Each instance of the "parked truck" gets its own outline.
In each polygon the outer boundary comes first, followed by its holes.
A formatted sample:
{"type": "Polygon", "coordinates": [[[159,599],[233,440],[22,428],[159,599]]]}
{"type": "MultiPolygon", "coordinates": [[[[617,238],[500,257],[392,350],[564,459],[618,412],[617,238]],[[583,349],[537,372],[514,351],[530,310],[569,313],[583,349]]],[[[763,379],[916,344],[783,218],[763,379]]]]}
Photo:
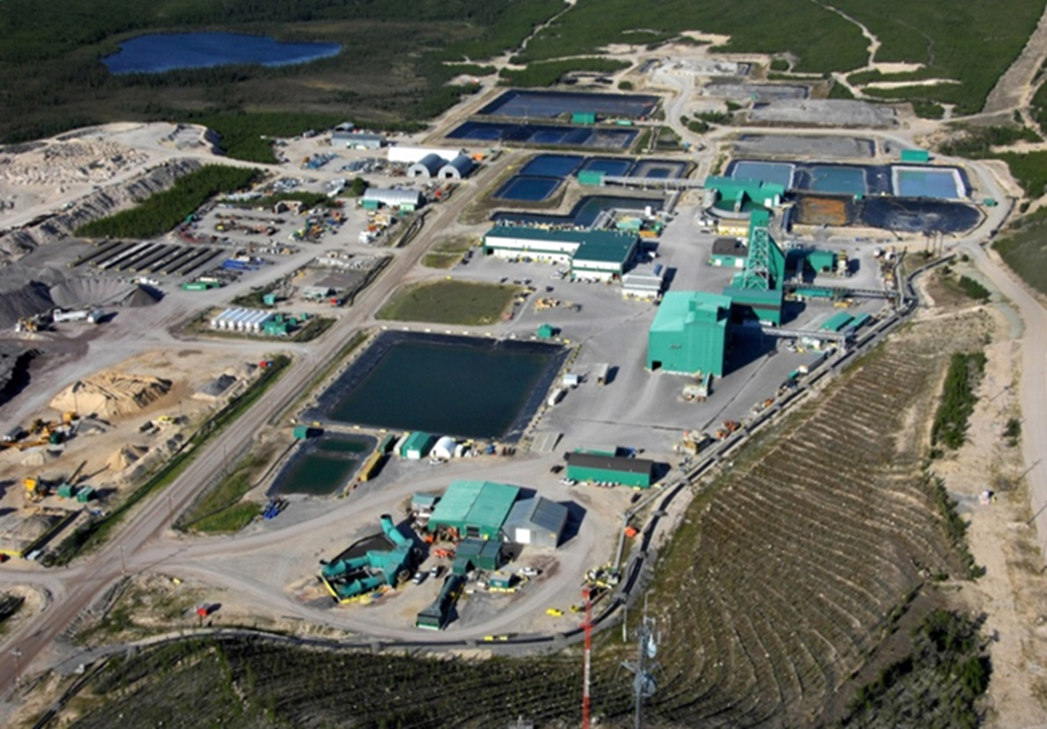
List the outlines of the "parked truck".
{"type": "Polygon", "coordinates": [[[104,313],[101,309],[94,309],[86,308],[82,309],[66,310],[56,308],[52,312],[52,318],[54,323],[77,322],[83,321],[94,324],[100,323],[104,313]]]}

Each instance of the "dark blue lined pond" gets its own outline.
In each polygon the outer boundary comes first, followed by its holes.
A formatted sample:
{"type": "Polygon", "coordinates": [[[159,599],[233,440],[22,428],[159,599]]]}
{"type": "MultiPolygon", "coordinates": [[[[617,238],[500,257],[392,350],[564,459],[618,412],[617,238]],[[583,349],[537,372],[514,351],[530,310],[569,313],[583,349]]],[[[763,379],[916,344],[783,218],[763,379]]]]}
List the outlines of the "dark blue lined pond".
{"type": "Polygon", "coordinates": [[[268,37],[226,32],[194,32],[143,35],[120,43],[120,51],[101,59],[112,74],[145,73],[159,73],[179,69],[207,68],[219,66],[244,64],[268,66],[279,66],[297,64],[338,55],[341,45],[330,43],[298,42],[281,42],[268,37]]]}
{"type": "Polygon", "coordinates": [[[566,177],[570,175],[575,171],[585,158],[574,155],[561,155],[543,154],[535,157],[520,170],[519,175],[566,177]]]}
{"type": "Polygon", "coordinates": [[[599,149],[624,149],[630,146],[638,134],[637,130],[630,128],[616,128],[588,127],[467,121],[453,130],[447,135],[447,139],[461,139],[479,141],[573,147],[587,147],[599,149]]]}
{"type": "Polygon", "coordinates": [[[807,189],[818,192],[858,195],[865,195],[868,190],[865,177],[865,172],[862,168],[832,165],[823,165],[821,166],[812,166],[808,172],[809,178],[807,189]]]}
{"type": "Polygon", "coordinates": [[[554,177],[539,177],[518,175],[511,178],[494,194],[494,198],[510,201],[537,202],[548,199],[562,183],[562,178],[554,177]]]}
{"type": "Polygon", "coordinates": [[[304,494],[317,496],[328,495],[344,487],[359,467],[361,462],[375,446],[375,439],[368,437],[333,434],[326,434],[317,439],[301,442],[297,450],[279,473],[270,491],[270,495],[304,494]]]}
{"type": "Polygon", "coordinates": [[[617,196],[588,196],[582,198],[567,215],[517,213],[509,212],[496,212],[491,217],[492,221],[502,223],[531,224],[539,225],[591,227],[604,210],[614,210],[644,212],[649,206],[653,213],[662,209],[665,201],[661,198],[625,197],[617,196]]]}
{"type": "Polygon", "coordinates": [[[579,173],[584,171],[601,172],[609,176],[621,176],[626,174],[632,166],[634,161],[630,159],[600,158],[588,158],[578,171],[579,173]]]}
{"type": "Polygon", "coordinates": [[[479,115],[494,115],[529,118],[552,118],[575,112],[592,112],[596,114],[627,118],[636,118],[649,115],[658,103],[658,96],[528,90],[512,89],[506,92],[479,111],[479,115]]]}
{"type": "Polygon", "coordinates": [[[315,410],[304,415],[303,420],[326,420],[392,429],[417,430],[463,437],[517,439],[543,400],[569,350],[550,344],[401,332],[384,332],[321,397],[315,410]]]}

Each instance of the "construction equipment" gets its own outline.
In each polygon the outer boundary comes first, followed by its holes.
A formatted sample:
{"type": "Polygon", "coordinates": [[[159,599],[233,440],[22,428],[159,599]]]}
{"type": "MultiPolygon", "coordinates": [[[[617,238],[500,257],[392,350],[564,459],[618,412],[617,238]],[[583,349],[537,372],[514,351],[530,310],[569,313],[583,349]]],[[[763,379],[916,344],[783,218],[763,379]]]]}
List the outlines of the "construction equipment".
{"type": "Polygon", "coordinates": [[[619,570],[613,568],[609,565],[604,566],[589,570],[586,574],[586,582],[592,585],[607,589],[611,589],[619,584],[621,578],[621,574],[619,570]]]}
{"type": "Polygon", "coordinates": [[[26,499],[31,502],[36,503],[40,501],[49,494],[49,490],[42,480],[36,478],[28,477],[22,480],[25,491],[26,499]]]}

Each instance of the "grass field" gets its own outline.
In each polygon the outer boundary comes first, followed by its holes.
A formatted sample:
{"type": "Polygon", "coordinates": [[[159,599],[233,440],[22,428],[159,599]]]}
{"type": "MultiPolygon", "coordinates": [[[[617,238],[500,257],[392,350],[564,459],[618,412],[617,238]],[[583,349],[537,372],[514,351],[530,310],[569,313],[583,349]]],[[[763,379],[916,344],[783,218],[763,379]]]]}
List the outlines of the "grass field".
{"type": "Polygon", "coordinates": [[[254,452],[242,460],[215,486],[204,493],[187,512],[180,516],[176,524],[177,528],[204,533],[226,533],[239,531],[262,512],[261,506],[254,502],[242,502],[243,498],[262,474],[262,470],[272,452],[254,452]]]}
{"type": "Polygon", "coordinates": [[[463,254],[471,248],[471,239],[466,237],[449,237],[438,240],[430,249],[423,259],[423,265],[430,268],[441,269],[450,269],[461,259],[463,254]]]}
{"type": "Polygon", "coordinates": [[[477,325],[489,324],[498,320],[519,290],[516,286],[482,284],[451,280],[440,280],[400,288],[378,313],[377,318],[385,320],[425,322],[446,324],[477,325]]]}

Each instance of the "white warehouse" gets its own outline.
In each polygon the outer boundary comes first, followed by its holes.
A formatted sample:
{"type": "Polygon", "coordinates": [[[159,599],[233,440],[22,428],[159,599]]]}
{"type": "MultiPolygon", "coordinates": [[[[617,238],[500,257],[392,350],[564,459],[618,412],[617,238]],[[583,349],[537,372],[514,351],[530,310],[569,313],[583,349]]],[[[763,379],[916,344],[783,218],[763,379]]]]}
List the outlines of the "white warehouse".
{"type": "Polygon", "coordinates": [[[552,230],[514,226],[496,225],[484,236],[483,245],[484,253],[514,260],[531,260],[545,262],[570,264],[571,279],[607,281],[620,278],[631,267],[639,247],[639,239],[637,235],[625,232],[596,230],[552,230]]]}

